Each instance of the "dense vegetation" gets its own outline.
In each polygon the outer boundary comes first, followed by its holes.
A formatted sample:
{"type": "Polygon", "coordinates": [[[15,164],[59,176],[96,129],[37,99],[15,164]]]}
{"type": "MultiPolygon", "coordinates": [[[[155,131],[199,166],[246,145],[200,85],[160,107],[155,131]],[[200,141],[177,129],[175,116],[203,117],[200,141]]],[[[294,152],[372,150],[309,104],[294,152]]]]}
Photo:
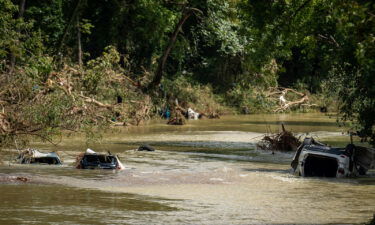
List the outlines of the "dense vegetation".
{"type": "Polygon", "coordinates": [[[23,135],[34,135],[47,139],[63,130],[86,130],[106,124],[138,124],[143,120],[159,113],[172,105],[177,97],[181,105],[191,106],[204,113],[218,112],[231,108],[248,113],[271,111],[278,104],[269,96],[273,89],[282,86],[310,94],[319,107],[339,111],[341,120],[351,122],[358,131],[374,140],[375,110],[375,2],[362,0],[155,0],[123,0],[101,1],[73,0],[0,0],[0,103],[2,111],[0,115],[0,146],[11,142],[23,135]]]}

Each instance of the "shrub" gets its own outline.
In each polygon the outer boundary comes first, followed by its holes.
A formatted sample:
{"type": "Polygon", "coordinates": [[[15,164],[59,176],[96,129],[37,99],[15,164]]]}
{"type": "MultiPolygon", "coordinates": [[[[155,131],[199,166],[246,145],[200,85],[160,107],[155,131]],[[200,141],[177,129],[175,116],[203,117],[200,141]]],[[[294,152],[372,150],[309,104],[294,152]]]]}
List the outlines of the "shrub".
{"type": "Polygon", "coordinates": [[[182,75],[179,75],[176,79],[172,80],[167,79],[163,80],[162,86],[162,90],[163,94],[167,101],[169,100],[169,104],[176,99],[178,99],[179,104],[183,107],[187,108],[188,107],[192,108],[197,111],[207,113],[217,113],[222,114],[229,110],[222,106],[219,101],[220,99],[216,96],[213,93],[212,87],[209,85],[204,85],[198,84],[182,75]]]}
{"type": "Polygon", "coordinates": [[[244,87],[240,85],[236,85],[226,94],[227,104],[238,109],[242,113],[251,113],[270,112],[274,108],[275,104],[267,98],[262,90],[258,90],[252,86],[244,87]]]}

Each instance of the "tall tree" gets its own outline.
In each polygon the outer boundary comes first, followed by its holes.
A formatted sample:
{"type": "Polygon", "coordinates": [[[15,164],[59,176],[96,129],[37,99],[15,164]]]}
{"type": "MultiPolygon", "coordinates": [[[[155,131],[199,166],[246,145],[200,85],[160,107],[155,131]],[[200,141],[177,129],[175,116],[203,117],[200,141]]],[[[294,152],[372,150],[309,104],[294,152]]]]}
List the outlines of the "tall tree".
{"type": "Polygon", "coordinates": [[[374,44],[375,28],[375,3],[366,1],[317,0],[305,1],[262,1],[249,1],[243,4],[242,8],[246,24],[249,28],[249,35],[253,34],[254,41],[249,46],[260,65],[266,62],[266,58],[276,58],[285,69],[284,76],[292,76],[303,78],[301,81],[312,80],[321,85],[323,80],[330,82],[331,94],[336,93],[341,101],[340,112],[343,120],[352,121],[359,126],[355,128],[375,140],[375,120],[373,116],[375,112],[375,91],[373,87],[374,82],[375,54],[374,44]],[[301,64],[299,68],[291,65],[301,64]]]}
{"type": "Polygon", "coordinates": [[[148,89],[152,89],[159,85],[163,75],[165,64],[170,53],[176,41],[178,35],[183,25],[189,17],[195,13],[200,13],[202,12],[198,9],[189,7],[184,7],[181,17],[179,21],[175,27],[173,32],[168,43],[168,44],[159,60],[156,72],[154,77],[151,83],[149,84],[148,89]]]}
{"type": "MultiPolygon", "coordinates": [[[[20,0],[18,10],[18,15],[17,17],[19,20],[22,19],[25,11],[25,6],[26,0],[20,0]]],[[[14,69],[16,62],[16,55],[13,53],[11,53],[9,74],[13,74],[14,69]]],[[[17,28],[17,32],[20,32],[19,28],[18,30],[17,28]]]]}

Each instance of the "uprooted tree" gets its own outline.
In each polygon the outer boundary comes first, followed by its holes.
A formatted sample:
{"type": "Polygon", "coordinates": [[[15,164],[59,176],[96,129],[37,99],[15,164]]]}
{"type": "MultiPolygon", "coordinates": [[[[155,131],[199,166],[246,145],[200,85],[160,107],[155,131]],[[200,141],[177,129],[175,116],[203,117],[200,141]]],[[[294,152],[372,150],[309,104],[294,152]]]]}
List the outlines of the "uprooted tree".
{"type": "Polygon", "coordinates": [[[291,109],[291,108],[303,106],[304,107],[314,107],[318,106],[316,104],[312,104],[310,103],[308,95],[304,93],[302,93],[290,88],[276,87],[277,88],[272,88],[270,89],[268,94],[266,95],[270,98],[273,98],[279,102],[278,107],[273,110],[273,112],[282,112],[291,109]],[[287,97],[286,97],[288,93],[292,93],[293,100],[287,100],[287,97]]]}

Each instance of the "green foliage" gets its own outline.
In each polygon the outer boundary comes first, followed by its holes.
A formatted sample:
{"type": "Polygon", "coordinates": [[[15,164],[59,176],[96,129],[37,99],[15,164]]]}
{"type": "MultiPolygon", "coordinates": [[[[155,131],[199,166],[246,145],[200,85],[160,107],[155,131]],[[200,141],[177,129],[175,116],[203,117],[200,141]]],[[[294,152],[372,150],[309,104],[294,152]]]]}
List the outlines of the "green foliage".
{"type": "Polygon", "coordinates": [[[29,21],[34,23],[33,27],[35,31],[40,31],[44,46],[48,48],[49,52],[52,52],[58,45],[64,30],[68,18],[64,18],[63,6],[68,1],[60,0],[26,0],[26,8],[24,17],[25,21],[29,21]]]}
{"type": "Polygon", "coordinates": [[[13,19],[14,15],[17,10],[17,7],[9,0],[0,0],[0,25],[1,23],[0,30],[0,59],[4,59],[10,51],[13,52],[19,51],[18,50],[15,38],[16,39],[18,35],[19,36],[18,32],[16,32],[16,28],[17,22],[13,19]]]}
{"type": "Polygon", "coordinates": [[[98,92],[99,88],[103,87],[103,82],[108,79],[109,74],[108,71],[119,69],[118,63],[120,59],[120,56],[116,49],[112,46],[108,46],[102,56],[88,62],[86,71],[83,77],[83,82],[86,89],[89,93],[94,94],[98,92]]]}
{"type": "Polygon", "coordinates": [[[201,33],[205,41],[205,45],[209,46],[217,46],[217,52],[223,55],[228,55],[235,56],[244,53],[244,49],[247,43],[246,37],[239,35],[238,30],[240,29],[240,25],[236,17],[235,8],[231,6],[229,2],[213,0],[207,0],[207,18],[199,27],[201,33]]]}
{"type": "Polygon", "coordinates": [[[63,123],[67,128],[70,121],[68,117],[66,117],[66,111],[73,106],[73,102],[72,98],[61,91],[55,91],[53,93],[43,97],[43,104],[31,104],[25,107],[23,117],[31,124],[36,127],[44,128],[42,133],[38,134],[43,137],[49,137],[53,135],[59,134],[60,129],[63,123]]]}
{"type": "Polygon", "coordinates": [[[273,106],[263,94],[267,89],[278,86],[291,87],[308,91],[319,105],[338,108],[343,119],[352,123],[360,130],[374,139],[375,80],[375,3],[370,1],[340,0],[303,0],[268,1],[260,0],[245,1],[227,0],[179,0],[175,1],[153,0],[128,1],[124,0],[103,1],[43,0],[27,1],[24,15],[20,18],[16,1],[0,0],[0,83],[8,90],[0,92],[9,114],[14,114],[13,121],[20,126],[39,126],[43,132],[64,125],[71,127],[80,123],[90,126],[103,124],[103,118],[123,121],[133,117],[139,117],[139,112],[143,110],[147,114],[146,108],[152,104],[148,97],[137,89],[137,84],[144,85],[150,81],[185,7],[195,8],[194,14],[187,19],[180,31],[166,63],[163,83],[170,99],[177,98],[201,111],[220,108],[218,99],[211,92],[219,94],[228,105],[251,112],[269,111],[273,106]],[[118,97],[127,100],[126,104],[120,104],[111,110],[86,107],[82,94],[107,104],[113,104],[118,97]],[[63,123],[63,115],[69,112],[69,107],[84,109],[88,119],[67,120],[63,123]],[[77,70],[74,65],[77,60],[79,45],[84,54],[84,66],[77,70]],[[25,107],[28,101],[35,101],[33,106],[25,107]],[[50,109],[43,111],[43,100],[50,109]],[[25,116],[25,121],[17,120],[18,116],[25,116]],[[67,90],[66,85],[70,82],[74,85],[67,90]],[[61,50],[61,55],[53,55],[61,50]]]}
{"type": "Polygon", "coordinates": [[[374,41],[375,22],[374,15],[374,3],[366,1],[342,1],[338,0],[332,1],[325,0],[293,1],[249,1],[241,3],[241,8],[246,26],[246,30],[253,38],[248,50],[251,54],[252,58],[256,58],[256,64],[259,68],[271,58],[275,58],[282,67],[279,81],[284,85],[290,85],[297,82],[305,83],[311,92],[323,92],[321,82],[327,78],[331,84],[328,89],[332,95],[336,93],[340,102],[340,111],[344,120],[348,120],[358,124],[357,128],[367,135],[375,138],[374,132],[375,119],[373,118],[375,106],[374,101],[375,94],[373,86],[375,82],[374,77],[374,41]]]}
{"type": "Polygon", "coordinates": [[[247,37],[239,32],[241,24],[235,7],[236,3],[228,1],[208,0],[201,4],[196,3],[204,13],[204,16],[200,16],[200,23],[191,25],[189,37],[190,43],[190,48],[186,49],[189,57],[186,57],[183,70],[193,73],[193,77],[199,82],[212,84],[216,92],[222,93],[231,88],[232,84],[237,82],[243,78],[243,55],[246,54],[245,49],[248,42],[247,37]]]}
{"type": "Polygon", "coordinates": [[[48,56],[41,56],[30,59],[28,63],[29,64],[25,69],[25,73],[34,81],[40,84],[46,82],[46,81],[50,74],[53,70],[54,69],[53,58],[48,56]]]}
{"type": "Polygon", "coordinates": [[[172,80],[167,80],[167,79],[163,81],[163,87],[170,101],[172,102],[177,98],[179,102],[185,108],[189,107],[200,112],[210,113],[214,112],[219,113],[223,113],[226,109],[222,107],[217,97],[213,95],[213,91],[211,86],[207,85],[201,85],[192,81],[188,79],[184,76],[180,75],[176,79],[172,80]]]}
{"type": "Polygon", "coordinates": [[[240,85],[237,85],[227,92],[225,99],[227,100],[227,104],[240,110],[241,113],[247,113],[245,114],[254,113],[259,113],[270,112],[275,106],[274,102],[270,101],[265,95],[263,91],[252,86],[248,86],[244,87],[240,85]]]}
{"type": "Polygon", "coordinates": [[[94,27],[95,26],[91,23],[90,22],[88,19],[82,19],[79,25],[80,25],[80,31],[84,34],[91,34],[91,32],[94,27]]]}
{"type": "Polygon", "coordinates": [[[0,63],[0,69],[4,70],[5,68],[7,58],[11,55],[16,59],[24,62],[28,60],[30,56],[38,55],[43,50],[43,46],[41,42],[40,33],[32,30],[33,26],[32,21],[24,21],[23,18],[18,18],[17,12],[18,8],[9,0],[1,0],[0,3],[0,63]]]}

